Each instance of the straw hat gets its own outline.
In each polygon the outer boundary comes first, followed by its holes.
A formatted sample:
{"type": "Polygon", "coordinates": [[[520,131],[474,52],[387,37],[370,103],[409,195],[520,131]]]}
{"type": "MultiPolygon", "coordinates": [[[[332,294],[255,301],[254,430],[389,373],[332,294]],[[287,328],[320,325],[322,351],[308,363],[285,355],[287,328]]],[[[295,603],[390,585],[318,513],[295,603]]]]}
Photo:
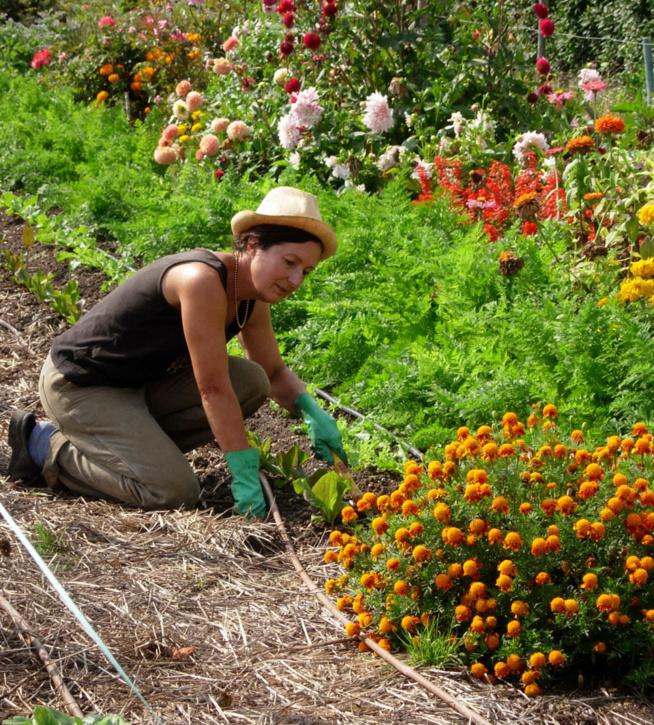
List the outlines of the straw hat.
{"type": "Polygon", "coordinates": [[[259,224],[270,224],[295,227],[306,231],[320,239],[324,247],[320,259],[323,260],[333,255],[337,249],[338,242],[333,228],[322,220],[316,197],[311,194],[292,187],[277,187],[269,192],[264,198],[255,212],[247,210],[238,212],[231,220],[231,227],[234,234],[239,234],[259,224]]]}

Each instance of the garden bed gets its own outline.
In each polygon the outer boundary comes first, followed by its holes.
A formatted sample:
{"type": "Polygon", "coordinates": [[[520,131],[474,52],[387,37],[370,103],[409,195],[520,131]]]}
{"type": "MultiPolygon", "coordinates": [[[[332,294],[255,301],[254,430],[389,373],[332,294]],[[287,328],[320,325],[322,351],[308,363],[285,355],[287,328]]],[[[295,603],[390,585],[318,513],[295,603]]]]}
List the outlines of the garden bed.
{"type": "MultiPolygon", "coordinates": [[[[347,722],[459,723],[464,721],[444,704],[371,655],[359,653],[354,640],[345,638],[336,620],[315,601],[293,572],[274,524],[232,518],[227,473],[216,445],[210,445],[189,455],[204,488],[200,505],[194,511],[146,512],[105,502],[22,488],[1,478],[4,505],[45,556],[51,567],[162,720],[167,723],[308,723],[347,722]]],[[[151,716],[113,671],[51,589],[3,522],[0,533],[11,541],[11,555],[0,559],[4,581],[3,593],[45,645],[84,712],[119,712],[132,724],[152,722],[151,716]]],[[[463,670],[447,672],[424,668],[420,672],[493,723],[540,723],[555,725],[590,723],[642,725],[653,722],[654,711],[647,701],[610,686],[573,692],[529,700],[517,689],[474,682],[463,670]]],[[[37,391],[38,372],[52,336],[66,324],[0,271],[2,374],[0,411],[4,431],[14,406],[41,412],[37,391]]],[[[4,614],[0,616],[0,716],[27,715],[39,704],[64,709],[44,668],[4,614]]],[[[275,494],[301,562],[319,585],[334,574],[335,567],[323,564],[329,531],[310,524],[310,507],[288,487],[275,494]]],[[[270,436],[276,450],[308,445],[291,420],[266,408],[249,421],[249,427],[263,438],[270,436]]],[[[370,470],[355,474],[360,487],[382,493],[398,484],[392,475],[370,470]]],[[[70,271],[54,261],[51,248],[39,247],[30,259],[64,284],[70,271]]],[[[99,296],[101,277],[86,271],[75,274],[88,306],[99,296]]],[[[9,217],[1,217],[0,230],[5,245],[18,252],[22,227],[9,217]]],[[[0,475],[6,471],[9,452],[4,433],[0,445],[0,475]]]]}

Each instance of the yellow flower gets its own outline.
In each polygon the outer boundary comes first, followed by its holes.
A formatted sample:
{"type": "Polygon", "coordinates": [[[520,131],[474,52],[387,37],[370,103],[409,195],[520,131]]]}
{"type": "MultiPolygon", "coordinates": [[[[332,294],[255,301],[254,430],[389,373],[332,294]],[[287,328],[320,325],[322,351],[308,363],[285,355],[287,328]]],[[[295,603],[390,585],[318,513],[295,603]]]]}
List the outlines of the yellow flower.
{"type": "Polygon", "coordinates": [[[643,225],[650,224],[654,223],[654,202],[650,202],[639,210],[638,215],[639,220],[643,225]]]}
{"type": "MultiPolygon", "coordinates": [[[[654,277],[654,258],[645,258],[631,264],[631,273],[636,277],[647,279],[654,277]]],[[[654,209],[654,204],[651,205],[654,209]]]]}
{"type": "Polygon", "coordinates": [[[599,300],[598,300],[597,304],[598,308],[600,308],[605,305],[608,304],[609,299],[608,297],[604,297],[599,300]]]}
{"type": "Polygon", "coordinates": [[[203,124],[199,123],[195,123],[191,128],[192,133],[196,133],[202,130],[203,128],[203,124]]]}
{"type": "Polygon", "coordinates": [[[191,137],[188,135],[184,135],[186,134],[179,136],[178,140],[181,144],[182,143],[189,141],[191,137]]]}

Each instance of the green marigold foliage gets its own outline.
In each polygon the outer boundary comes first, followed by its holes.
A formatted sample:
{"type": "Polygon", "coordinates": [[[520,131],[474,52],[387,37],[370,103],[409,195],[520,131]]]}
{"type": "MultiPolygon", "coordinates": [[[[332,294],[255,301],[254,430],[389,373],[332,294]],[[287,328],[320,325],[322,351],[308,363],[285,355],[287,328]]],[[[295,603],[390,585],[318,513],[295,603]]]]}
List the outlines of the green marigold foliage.
{"type": "Polygon", "coordinates": [[[459,644],[460,657],[477,677],[496,676],[522,683],[528,695],[538,695],[541,686],[558,676],[577,677],[580,672],[609,672],[643,686],[652,686],[654,634],[654,488],[650,487],[654,474],[651,437],[644,423],[634,425],[632,437],[611,436],[602,446],[590,447],[580,429],[565,435],[556,425],[556,407],[535,408],[525,427],[514,413],[507,413],[499,424],[479,427],[475,435],[466,426],[427,468],[407,462],[403,481],[390,495],[365,494],[356,507],[343,509],[343,522],[354,526],[354,533],[332,532],[325,562],[338,561],[346,573],[327,582],[326,591],[339,594],[338,609],[358,616],[347,634],[369,633],[387,648],[409,647],[418,653],[430,651],[428,639],[447,637],[459,644]]]}

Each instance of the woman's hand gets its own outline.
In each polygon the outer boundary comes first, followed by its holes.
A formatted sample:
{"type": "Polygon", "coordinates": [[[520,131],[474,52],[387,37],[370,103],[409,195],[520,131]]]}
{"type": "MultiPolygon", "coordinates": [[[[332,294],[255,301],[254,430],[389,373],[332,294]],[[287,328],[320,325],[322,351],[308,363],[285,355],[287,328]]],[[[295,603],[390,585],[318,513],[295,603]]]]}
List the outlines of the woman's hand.
{"type": "Polygon", "coordinates": [[[258,475],[259,467],[259,450],[254,448],[244,450],[228,452],[225,456],[232,478],[231,488],[235,503],[235,507],[238,512],[249,517],[253,516],[264,519],[267,513],[267,508],[258,475]]]}
{"type": "Polygon", "coordinates": [[[295,401],[295,407],[301,414],[307,424],[309,437],[317,455],[327,463],[333,465],[334,461],[332,452],[336,453],[347,466],[348,460],[342,444],[342,437],[335,419],[320,407],[317,402],[306,392],[302,392],[295,401]]]}

